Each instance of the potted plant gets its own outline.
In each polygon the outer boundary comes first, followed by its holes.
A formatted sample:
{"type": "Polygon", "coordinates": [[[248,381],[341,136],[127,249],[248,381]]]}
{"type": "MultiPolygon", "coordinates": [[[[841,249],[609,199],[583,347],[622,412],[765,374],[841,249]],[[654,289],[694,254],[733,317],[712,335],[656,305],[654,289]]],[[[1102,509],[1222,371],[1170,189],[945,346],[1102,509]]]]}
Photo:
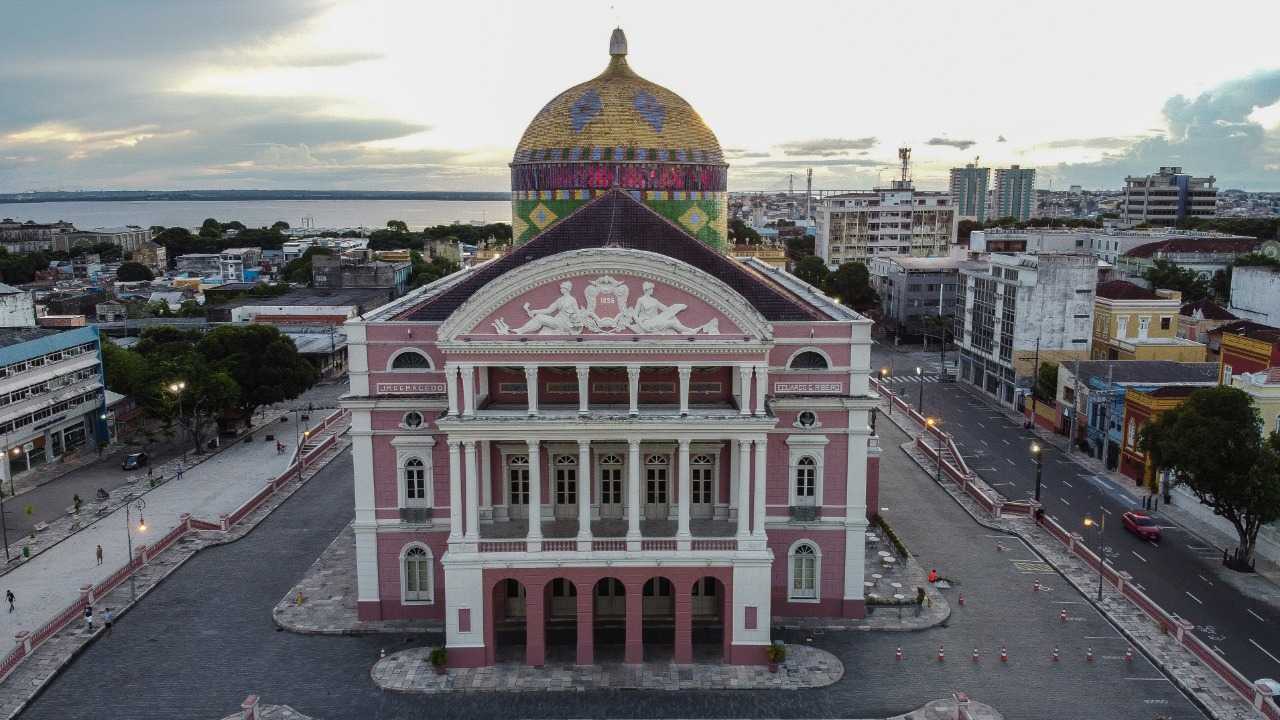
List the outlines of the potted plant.
{"type": "Polygon", "coordinates": [[[440,675],[445,673],[447,662],[447,649],[443,647],[436,647],[430,653],[428,658],[436,674],[440,675]]]}
{"type": "Polygon", "coordinates": [[[766,651],[766,655],[768,662],[768,668],[770,673],[777,673],[779,664],[786,660],[786,646],[780,642],[769,645],[766,651]]]}

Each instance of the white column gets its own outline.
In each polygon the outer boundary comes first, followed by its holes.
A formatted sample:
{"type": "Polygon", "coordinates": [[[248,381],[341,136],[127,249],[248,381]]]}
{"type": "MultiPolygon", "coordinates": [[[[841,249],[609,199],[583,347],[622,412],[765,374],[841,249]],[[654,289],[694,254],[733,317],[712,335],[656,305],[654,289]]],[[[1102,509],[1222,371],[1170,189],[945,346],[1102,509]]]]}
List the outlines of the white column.
{"type": "Polygon", "coordinates": [[[766,501],[766,492],[767,436],[761,436],[754,440],[755,448],[755,464],[753,528],[753,534],[762,540],[765,536],[765,521],[767,512],[766,501]]]}
{"type": "Polygon", "coordinates": [[[745,539],[750,535],[749,523],[751,511],[750,492],[751,460],[750,456],[751,442],[749,438],[739,438],[737,442],[738,448],[738,499],[737,536],[740,540],[745,539]]]}
{"type": "Polygon", "coordinates": [[[478,532],[479,526],[479,478],[477,456],[477,441],[467,439],[464,443],[465,463],[465,541],[470,542],[476,542],[479,538],[478,532]]]}
{"type": "Polygon", "coordinates": [[[586,365],[579,365],[576,367],[578,384],[579,404],[578,414],[581,416],[589,415],[589,373],[590,367],[586,365]]]}
{"type": "MultiPolygon", "coordinates": [[[[377,542],[376,500],[373,473],[373,441],[370,410],[352,410],[350,431],[354,480],[355,518],[353,526],[355,534],[357,586],[357,597],[359,601],[375,602],[380,599],[377,542]]],[[[0,466],[7,472],[8,458],[0,455],[0,466]]]]}
{"type": "Polygon", "coordinates": [[[492,479],[491,446],[489,440],[480,441],[479,451],[480,477],[481,491],[480,489],[481,515],[482,519],[488,520],[492,519],[492,479]]]}
{"type": "Polygon", "coordinates": [[[751,408],[750,397],[751,385],[752,367],[743,365],[738,368],[739,377],[738,398],[741,415],[751,415],[751,408]]]}
{"type": "Polygon", "coordinates": [[[448,542],[452,544],[458,542],[463,534],[462,521],[462,502],[460,440],[448,440],[448,447],[449,456],[450,528],[448,542]]]}
{"type": "Polygon", "coordinates": [[[458,391],[457,388],[459,369],[456,365],[447,364],[445,367],[445,376],[447,388],[448,410],[448,415],[456,417],[459,413],[458,391]]]}
{"type": "Polygon", "coordinates": [[[640,525],[640,518],[641,450],[639,438],[628,438],[629,449],[629,471],[627,481],[627,532],[626,536],[629,541],[636,541],[638,550],[638,542],[641,538],[640,525]]]}
{"type": "Polygon", "coordinates": [[[462,379],[463,401],[463,415],[467,417],[473,416],[476,408],[475,395],[475,367],[470,365],[463,365],[459,367],[462,379]]]}
{"type": "Polygon", "coordinates": [[[524,370],[526,378],[528,405],[528,416],[534,416],[538,414],[538,366],[525,366],[524,370]]]}
{"type": "Polygon", "coordinates": [[[736,519],[738,511],[738,506],[739,474],[740,476],[739,464],[738,439],[730,439],[729,444],[728,458],[729,466],[729,519],[736,519]]]}
{"type": "Polygon", "coordinates": [[[640,366],[636,365],[628,365],[627,369],[629,388],[629,413],[632,417],[638,415],[638,400],[639,386],[640,366]]]}
{"type": "Polygon", "coordinates": [[[590,550],[590,543],[592,538],[591,523],[592,474],[590,464],[590,440],[579,439],[578,447],[577,492],[579,531],[578,530],[579,551],[585,551],[590,550]]]}
{"type": "Polygon", "coordinates": [[[540,447],[538,440],[527,440],[529,467],[529,482],[528,529],[527,538],[529,542],[529,551],[540,551],[542,535],[541,526],[541,470],[540,447]]]}
{"type": "Polygon", "coordinates": [[[692,366],[678,366],[679,388],[680,416],[688,416],[689,408],[690,378],[691,378],[692,366]]]}
{"type": "Polygon", "coordinates": [[[686,438],[678,439],[678,524],[677,531],[678,549],[685,550],[689,549],[691,535],[690,530],[690,511],[691,507],[690,486],[690,441],[686,438]]]}
{"type": "Polygon", "coordinates": [[[755,369],[756,382],[755,403],[754,414],[758,416],[764,415],[766,411],[766,404],[768,365],[757,365],[755,369]]]}

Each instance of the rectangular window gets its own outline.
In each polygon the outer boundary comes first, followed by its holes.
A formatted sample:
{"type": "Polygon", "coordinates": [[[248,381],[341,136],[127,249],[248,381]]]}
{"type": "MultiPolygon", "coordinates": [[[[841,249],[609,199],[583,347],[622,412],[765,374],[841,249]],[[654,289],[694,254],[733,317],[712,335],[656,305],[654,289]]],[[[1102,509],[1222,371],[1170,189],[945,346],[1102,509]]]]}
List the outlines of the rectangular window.
{"type": "Polygon", "coordinates": [[[1171,317],[1165,316],[1160,318],[1160,326],[1161,330],[1167,330],[1171,329],[1171,317]]]}

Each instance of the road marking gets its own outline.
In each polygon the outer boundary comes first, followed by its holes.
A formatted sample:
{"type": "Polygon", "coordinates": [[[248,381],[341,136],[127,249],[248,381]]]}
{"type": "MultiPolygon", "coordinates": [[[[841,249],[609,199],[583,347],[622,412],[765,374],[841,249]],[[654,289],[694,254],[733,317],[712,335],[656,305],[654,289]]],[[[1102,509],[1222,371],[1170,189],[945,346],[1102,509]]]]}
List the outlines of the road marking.
{"type": "Polygon", "coordinates": [[[1266,650],[1252,639],[1249,639],[1249,642],[1254,645],[1257,649],[1265,654],[1270,658],[1280,664],[1280,659],[1278,659],[1273,655],[1266,650]]]}
{"type": "Polygon", "coordinates": [[[1011,445],[1010,441],[1007,439],[1002,439],[1003,443],[1007,445],[1011,445]]]}
{"type": "Polygon", "coordinates": [[[1078,604],[1086,604],[1082,601],[1057,601],[1053,604],[1073,604],[1071,605],[1078,604]]]}
{"type": "Polygon", "coordinates": [[[1128,677],[1124,680],[1135,681],[1164,681],[1167,679],[1163,677],[1128,677]]]}
{"type": "Polygon", "coordinates": [[[1124,639],[1120,636],[1086,636],[1082,639],[1091,640],[1124,639]]]}
{"type": "Polygon", "coordinates": [[[1203,602],[1200,600],[1195,596],[1188,591],[1185,591],[1185,594],[1199,604],[1203,605],[1203,602]]]}
{"type": "Polygon", "coordinates": [[[986,425],[980,422],[977,422],[977,425],[980,427],[985,429],[986,425]]]}
{"type": "Polygon", "coordinates": [[[1203,581],[1212,586],[1214,584],[1210,580],[1202,575],[1198,575],[1199,578],[1203,581]]]}
{"type": "Polygon", "coordinates": [[[989,445],[988,441],[985,439],[980,439],[981,443],[985,445],[989,445]]]}
{"type": "Polygon", "coordinates": [[[1248,609],[1247,612],[1252,615],[1257,619],[1262,622],[1266,622],[1266,620],[1250,609],[1248,609]]]}
{"type": "Polygon", "coordinates": [[[1109,515],[1113,514],[1112,511],[1109,510],[1104,507],[1102,507],[1103,512],[1109,515]]]}
{"type": "Polygon", "coordinates": [[[1212,647],[1215,652],[1224,657],[1225,657],[1225,652],[1221,650],[1221,648],[1215,645],[1212,647]]]}
{"type": "Polygon", "coordinates": [[[1058,498],[1065,504],[1070,505],[1069,501],[1064,498],[1060,498],[1062,497],[1058,498]]]}
{"type": "Polygon", "coordinates": [[[1147,560],[1146,559],[1135,551],[1131,551],[1133,555],[1146,564],[1147,560]]]}
{"type": "Polygon", "coordinates": [[[1064,480],[1063,480],[1059,482],[1063,485],[1070,488],[1073,487],[1070,483],[1064,480]]]}
{"type": "Polygon", "coordinates": [[[1135,587],[1144,592],[1145,592],[1145,587],[1140,583],[1133,583],[1135,587]]]}
{"type": "Polygon", "coordinates": [[[1017,466],[1016,465],[1016,464],[1012,459],[1008,458],[1006,458],[1006,461],[1011,465],[1017,466]]]}

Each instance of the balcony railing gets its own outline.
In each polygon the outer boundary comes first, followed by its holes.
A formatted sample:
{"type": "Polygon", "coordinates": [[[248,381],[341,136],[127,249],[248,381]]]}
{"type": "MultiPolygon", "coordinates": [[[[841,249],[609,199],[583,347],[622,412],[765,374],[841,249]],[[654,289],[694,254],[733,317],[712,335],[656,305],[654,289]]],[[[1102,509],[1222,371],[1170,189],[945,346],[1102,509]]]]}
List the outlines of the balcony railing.
{"type": "MultiPolygon", "coordinates": [[[[689,541],[687,551],[681,548],[682,541],[672,538],[654,538],[634,540],[618,539],[594,539],[590,541],[590,552],[627,552],[631,543],[638,543],[640,552],[733,552],[739,549],[738,538],[728,538],[695,538],[689,541]]],[[[522,540],[483,540],[477,543],[476,552],[483,553],[570,552],[578,552],[578,540],[522,540]]]]}

